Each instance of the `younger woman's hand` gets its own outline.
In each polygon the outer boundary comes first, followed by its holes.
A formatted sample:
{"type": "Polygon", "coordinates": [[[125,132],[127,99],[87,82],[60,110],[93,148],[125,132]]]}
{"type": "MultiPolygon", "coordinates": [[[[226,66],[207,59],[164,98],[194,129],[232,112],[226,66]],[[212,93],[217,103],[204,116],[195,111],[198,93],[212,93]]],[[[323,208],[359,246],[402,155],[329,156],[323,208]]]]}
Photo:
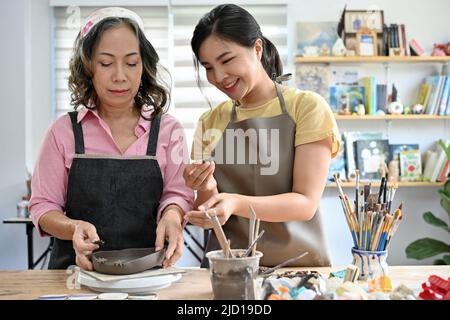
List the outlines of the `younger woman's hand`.
{"type": "Polygon", "coordinates": [[[93,270],[92,262],[90,261],[90,257],[93,251],[98,249],[100,247],[93,242],[100,240],[94,225],[88,222],[82,221],[76,221],[72,241],[76,256],[76,264],[83,269],[88,270],[93,270]]]}
{"type": "Polygon", "coordinates": [[[215,163],[211,161],[207,161],[204,163],[193,163],[186,166],[183,175],[184,180],[186,185],[194,190],[203,191],[213,191],[217,186],[216,180],[213,175],[215,168],[215,163]]]}
{"type": "Polygon", "coordinates": [[[213,227],[210,219],[206,216],[205,211],[206,211],[211,215],[216,215],[221,225],[224,225],[231,215],[237,212],[241,204],[240,196],[237,194],[224,193],[220,193],[213,196],[205,202],[199,206],[197,210],[190,211],[186,213],[185,218],[187,221],[194,225],[196,225],[205,229],[209,229],[213,227]]]}

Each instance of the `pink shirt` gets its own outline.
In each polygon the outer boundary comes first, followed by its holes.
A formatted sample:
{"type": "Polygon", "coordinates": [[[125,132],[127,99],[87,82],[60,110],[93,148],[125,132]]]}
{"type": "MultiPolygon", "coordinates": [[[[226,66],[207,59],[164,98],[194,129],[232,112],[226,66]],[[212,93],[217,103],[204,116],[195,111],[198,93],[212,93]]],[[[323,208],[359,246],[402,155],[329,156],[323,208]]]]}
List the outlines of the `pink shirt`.
{"type": "MultiPolygon", "coordinates": [[[[39,219],[48,212],[55,210],[64,212],[67,192],[68,174],[73,160],[75,147],[73,130],[69,116],[66,114],[57,119],[49,128],[44,139],[34,171],[31,184],[32,194],[29,208],[32,220],[42,237],[47,234],[39,228],[39,219]]],[[[189,163],[189,158],[186,140],[182,126],[174,117],[168,114],[164,114],[161,119],[156,156],[163,178],[163,191],[159,206],[157,220],[159,221],[162,211],[170,204],[176,204],[186,212],[192,209],[194,196],[193,190],[185,185],[182,175],[186,164],[189,163]]],[[[97,112],[82,107],[78,114],[78,120],[82,125],[86,154],[120,155],[127,156],[145,155],[147,150],[150,122],[141,117],[135,129],[136,140],[123,154],[114,140],[108,125],[98,116],[97,112]]],[[[148,118],[151,113],[143,114],[148,118]]]]}

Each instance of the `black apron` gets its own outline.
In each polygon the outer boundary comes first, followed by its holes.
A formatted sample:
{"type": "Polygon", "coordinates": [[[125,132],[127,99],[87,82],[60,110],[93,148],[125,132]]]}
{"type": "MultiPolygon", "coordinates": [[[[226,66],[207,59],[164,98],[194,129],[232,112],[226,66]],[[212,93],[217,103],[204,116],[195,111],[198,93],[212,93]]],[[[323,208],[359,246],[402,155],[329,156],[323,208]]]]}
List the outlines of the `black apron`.
{"type": "MultiPolygon", "coordinates": [[[[100,238],[106,242],[101,250],[114,250],[130,248],[136,248],[153,247],[156,239],[156,218],[163,187],[163,181],[159,165],[156,159],[156,152],[161,116],[156,117],[151,123],[146,156],[141,156],[85,155],[84,141],[81,123],[77,123],[77,111],[69,113],[73,128],[75,140],[75,155],[69,172],[67,193],[66,216],[72,219],[85,221],[94,225],[100,238]]],[[[49,269],[64,269],[71,265],[75,264],[75,254],[71,240],[65,240],[55,239],[49,263],[49,269]]]]}
{"type": "MultiPolygon", "coordinates": [[[[216,162],[214,176],[217,182],[219,192],[236,193],[251,196],[268,196],[292,192],[296,126],[295,122],[287,112],[284,99],[279,85],[275,83],[276,90],[282,113],[277,116],[265,118],[252,118],[236,122],[236,104],[233,105],[231,119],[214,150],[213,158],[216,162]],[[228,129],[231,133],[239,131],[244,132],[255,130],[259,140],[256,144],[246,140],[245,143],[237,144],[234,136],[226,134],[228,129]],[[271,172],[267,163],[267,159],[263,161],[259,155],[270,155],[274,158],[272,164],[278,167],[277,173],[271,172]],[[270,134],[272,130],[279,133],[277,137],[270,134]],[[279,147],[269,150],[268,145],[279,147]],[[246,163],[241,162],[244,154],[246,163]],[[230,159],[230,154],[234,155],[234,159],[230,159]],[[258,155],[256,162],[254,154],[258,155]]],[[[265,266],[275,266],[308,250],[309,254],[303,258],[291,263],[289,266],[330,266],[330,260],[323,231],[320,211],[318,209],[313,218],[307,221],[269,222],[261,221],[259,231],[265,230],[264,236],[258,241],[257,250],[264,254],[259,264],[265,266]]],[[[237,249],[248,248],[248,239],[249,219],[240,216],[232,215],[223,227],[226,236],[232,248],[237,249]]],[[[219,250],[220,246],[215,234],[211,232],[206,251],[219,250]]],[[[202,263],[203,268],[208,266],[208,262],[205,258],[202,263]]]]}

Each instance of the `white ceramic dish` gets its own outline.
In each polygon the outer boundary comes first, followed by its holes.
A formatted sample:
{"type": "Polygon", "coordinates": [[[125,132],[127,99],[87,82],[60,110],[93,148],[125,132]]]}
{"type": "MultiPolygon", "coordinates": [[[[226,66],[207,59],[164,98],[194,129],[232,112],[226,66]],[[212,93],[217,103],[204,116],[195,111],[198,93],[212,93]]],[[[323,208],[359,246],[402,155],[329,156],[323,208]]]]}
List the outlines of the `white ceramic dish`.
{"type": "Polygon", "coordinates": [[[121,292],[131,294],[145,294],[152,293],[156,291],[170,286],[173,282],[177,281],[181,278],[182,274],[172,274],[157,276],[141,278],[117,280],[118,281],[101,281],[94,278],[81,272],[80,271],[78,278],[78,282],[82,285],[86,286],[92,290],[98,292],[121,292]]]}

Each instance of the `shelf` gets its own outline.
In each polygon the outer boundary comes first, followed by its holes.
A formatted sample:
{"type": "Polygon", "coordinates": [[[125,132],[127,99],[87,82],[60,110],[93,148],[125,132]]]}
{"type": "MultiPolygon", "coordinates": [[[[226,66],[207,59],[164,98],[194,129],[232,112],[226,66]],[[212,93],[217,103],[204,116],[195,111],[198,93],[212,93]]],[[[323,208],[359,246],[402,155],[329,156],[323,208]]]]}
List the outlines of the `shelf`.
{"type": "MultiPolygon", "coordinates": [[[[443,186],[446,182],[399,182],[397,183],[399,188],[406,187],[439,187],[443,186]]],[[[355,187],[356,183],[357,182],[341,182],[342,187],[348,188],[353,187],[355,187]]],[[[333,182],[326,185],[327,188],[337,188],[336,183],[333,182]]],[[[381,183],[377,182],[379,183],[372,183],[372,187],[379,187],[381,183]]],[[[360,182],[360,186],[369,182],[365,181],[361,180],[360,182]]]]}
{"type": "Polygon", "coordinates": [[[443,57],[433,56],[406,56],[400,57],[378,56],[369,56],[367,57],[359,56],[341,57],[331,56],[327,56],[323,57],[295,57],[295,63],[450,63],[450,56],[443,57]]]}
{"type": "Polygon", "coordinates": [[[374,116],[366,115],[362,116],[356,115],[335,115],[335,119],[338,120],[441,120],[450,119],[450,116],[425,115],[394,115],[374,116]]]}

